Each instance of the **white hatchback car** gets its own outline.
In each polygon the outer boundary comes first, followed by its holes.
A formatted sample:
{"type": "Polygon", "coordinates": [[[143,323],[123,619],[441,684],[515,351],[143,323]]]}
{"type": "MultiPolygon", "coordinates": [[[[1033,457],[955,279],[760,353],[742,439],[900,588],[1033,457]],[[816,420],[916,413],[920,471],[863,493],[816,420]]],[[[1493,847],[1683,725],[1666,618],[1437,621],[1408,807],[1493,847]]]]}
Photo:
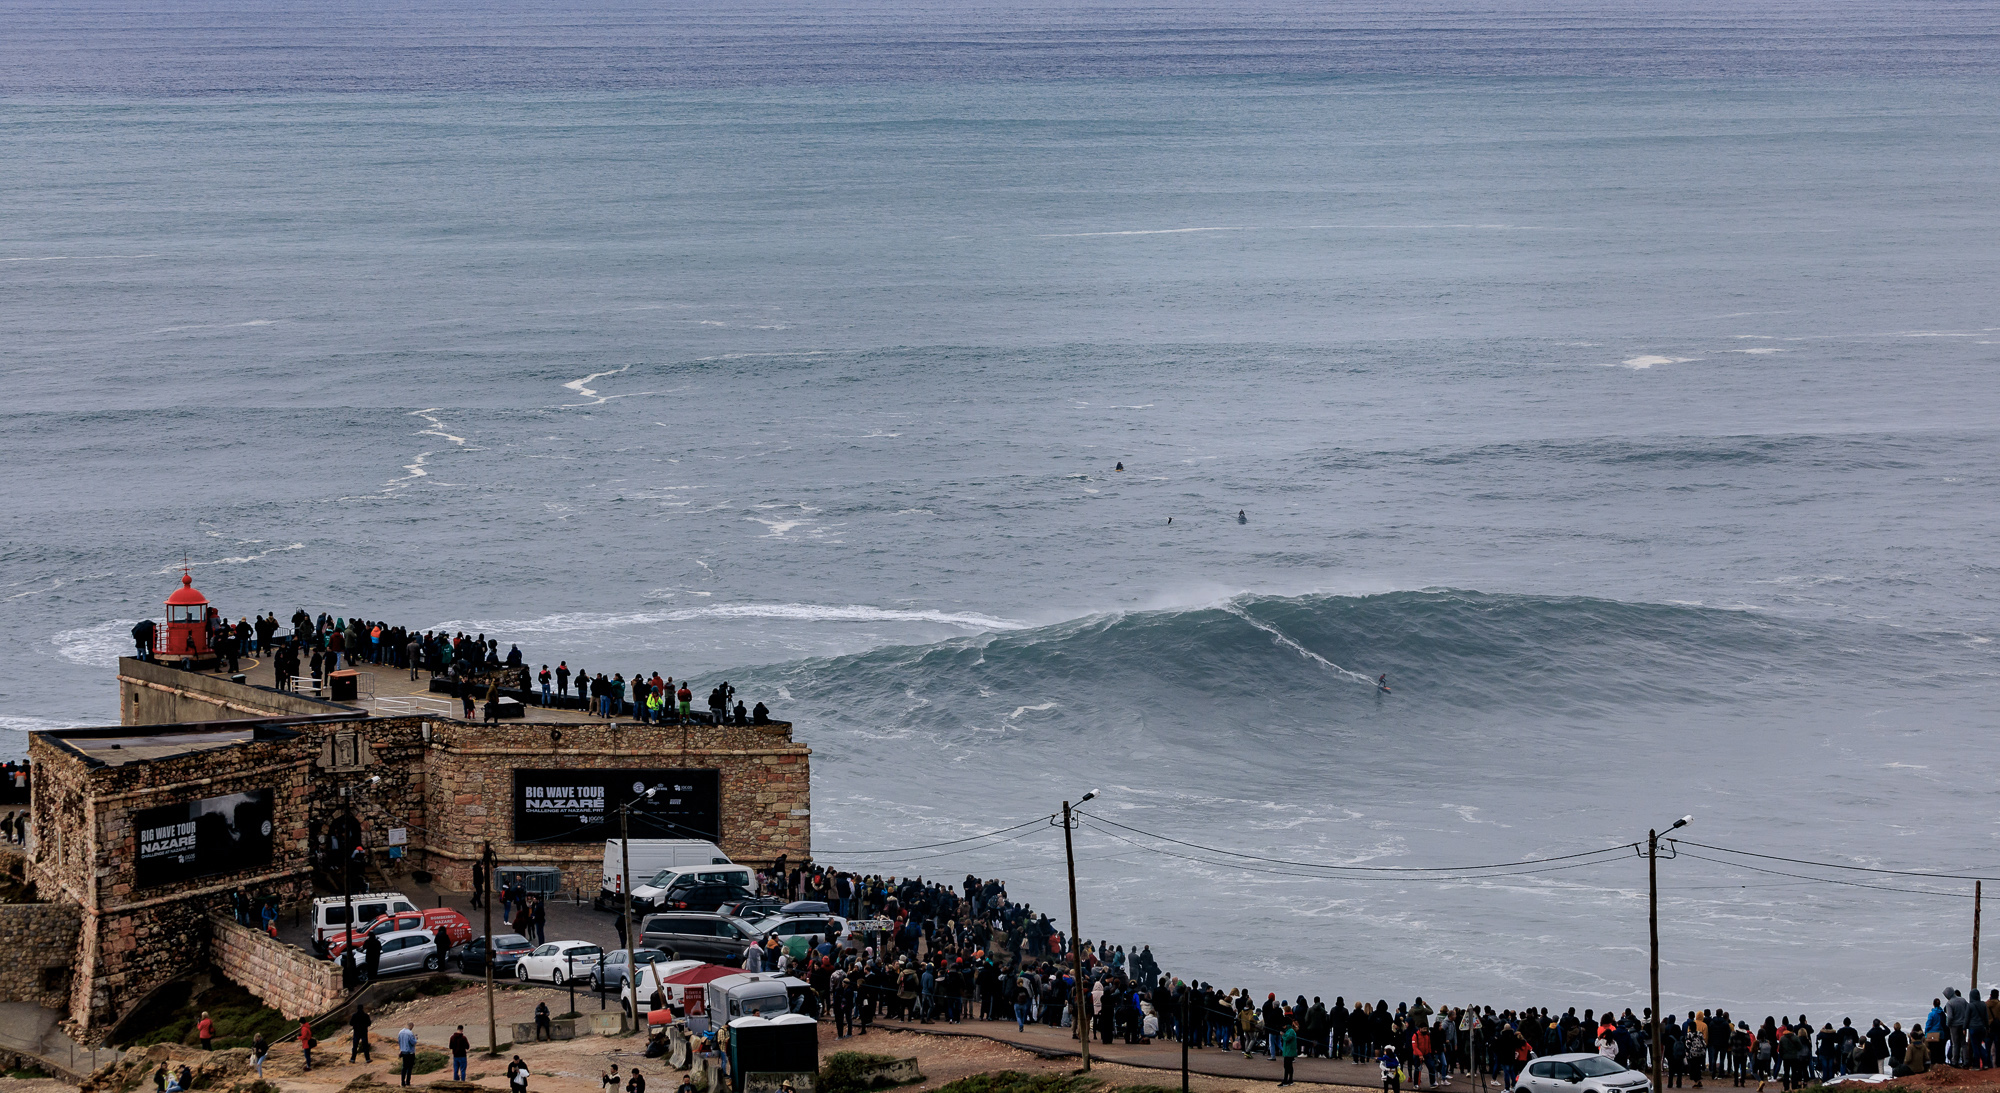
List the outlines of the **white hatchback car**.
{"type": "Polygon", "coordinates": [[[590,970],[602,959],[603,951],[600,946],[582,941],[570,940],[542,944],[520,957],[516,967],[516,977],[523,981],[540,980],[559,986],[572,977],[587,981],[590,970]]]}
{"type": "Polygon", "coordinates": [[[1644,1073],[1632,1070],[1605,1056],[1594,1053],[1565,1053],[1533,1059],[1524,1067],[1516,1084],[1515,1093],[1650,1093],[1651,1083],[1644,1073]]]}

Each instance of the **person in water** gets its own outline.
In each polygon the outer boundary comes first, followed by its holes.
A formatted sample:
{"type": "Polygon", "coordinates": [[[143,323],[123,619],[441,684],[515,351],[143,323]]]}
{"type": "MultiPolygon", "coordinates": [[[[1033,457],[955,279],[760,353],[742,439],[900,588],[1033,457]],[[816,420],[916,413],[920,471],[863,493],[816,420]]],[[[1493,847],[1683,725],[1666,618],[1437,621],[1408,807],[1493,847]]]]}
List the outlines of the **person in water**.
{"type": "Polygon", "coordinates": [[[1385,692],[1390,690],[1388,683],[1387,685],[1386,673],[1378,676],[1377,684],[1379,689],[1385,692]]]}
{"type": "Polygon", "coordinates": [[[1239,524],[1247,524],[1247,519],[1246,510],[1239,510],[1239,512],[1237,520],[1239,524]]]}
{"type": "Polygon", "coordinates": [[[1121,461],[1116,464],[1114,470],[1120,472],[1121,472],[1125,469],[1121,461]]]}

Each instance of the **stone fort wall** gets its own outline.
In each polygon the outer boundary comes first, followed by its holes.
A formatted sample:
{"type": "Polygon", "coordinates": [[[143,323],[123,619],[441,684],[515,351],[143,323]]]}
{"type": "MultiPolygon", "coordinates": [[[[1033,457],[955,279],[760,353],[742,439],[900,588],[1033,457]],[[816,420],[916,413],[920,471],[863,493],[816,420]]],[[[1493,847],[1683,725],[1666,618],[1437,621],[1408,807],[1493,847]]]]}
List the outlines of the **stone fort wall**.
{"type": "MultiPolygon", "coordinates": [[[[722,847],[735,861],[755,865],[810,856],[810,748],[791,739],[791,725],[679,727],[561,723],[474,723],[439,717],[368,717],[356,710],[331,719],[317,703],[312,722],[292,720],[257,729],[255,739],[187,753],[110,764],[62,744],[60,733],[34,734],[29,751],[38,768],[32,810],[37,838],[28,872],[46,898],[71,907],[78,926],[60,950],[74,969],[61,1005],[79,1030],[106,1027],[159,984],[192,970],[210,949],[265,987],[238,980],[276,1004],[306,1006],[320,987],[309,984],[290,994],[279,984],[287,964],[212,924],[235,890],[287,906],[313,895],[313,863],[331,824],[350,814],[383,867],[389,831],[400,829],[405,840],[399,870],[427,870],[442,888],[468,890],[473,866],[489,841],[501,866],[540,865],[561,869],[565,887],[593,895],[601,883],[603,842],[516,844],[512,837],[515,769],[714,768],[720,772],[722,847]],[[273,855],[269,864],[240,872],[139,887],[134,813],[142,809],[258,788],[273,790],[273,855]]],[[[175,672],[236,705],[251,706],[277,693],[175,672]]],[[[215,718],[206,700],[189,699],[206,720],[215,718]]]]}
{"type": "Polygon", "coordinates": [[[239,924],[232,919],[218,915],[208,919],[212,937],[208,951],[214,968],[291,1020],[330,1012],[345,999],[340,970],[335,964],[239,924]]]}
{"type": "Polygon", "coordinates": [[[72,977],[72,965],[81,927],[81,909],[70,903],[0,904],[0,1002],[27,1002],[60,1012],[67,1009],[72,977]]]}

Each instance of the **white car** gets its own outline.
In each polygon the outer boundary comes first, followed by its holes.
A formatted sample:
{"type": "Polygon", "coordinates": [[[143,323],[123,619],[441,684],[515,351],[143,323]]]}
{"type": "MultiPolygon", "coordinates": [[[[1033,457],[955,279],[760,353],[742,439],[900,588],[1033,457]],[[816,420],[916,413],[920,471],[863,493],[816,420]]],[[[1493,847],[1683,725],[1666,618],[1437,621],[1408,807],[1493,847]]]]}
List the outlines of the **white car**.
{"type": "Polygon", "coordinates": [[[1651,1085],[1645,1074],[1627,1068],[1610,1058],[1596,1053],[1567,1053],[1535,1058],[1524,1067],[1516,1084],[1515,1093],[1649,1093],[1651,1085]]]}
{"type": "Polygon", "coordinates": [[[587,979],[590,971],[602,959],[603,951],[600,946],[582,941],[570,940],[541,944],[519,959],[516,966],[516,977],[522,981],[539,980],[559,986],[570,978],[587,979]]]}

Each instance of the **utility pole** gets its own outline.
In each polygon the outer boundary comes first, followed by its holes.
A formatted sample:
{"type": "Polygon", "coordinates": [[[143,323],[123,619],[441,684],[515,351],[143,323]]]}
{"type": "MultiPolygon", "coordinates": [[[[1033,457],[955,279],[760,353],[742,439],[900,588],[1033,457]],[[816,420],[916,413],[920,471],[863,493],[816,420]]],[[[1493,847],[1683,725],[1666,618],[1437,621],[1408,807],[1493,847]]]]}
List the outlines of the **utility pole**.
{"type": "Polygon", "coordinates": [[[1189,1042],[1190,1030],[1188,1026],[1190,1015],[1190,1003],[1192,992],[1190,985],[1183,984],[1181,992],[1181,1018],[1178,1029],[1181,1042],[1181,1093],[1189,1093],[1189,1042]]]}
{"type": "MultiPolygon", "coordinates": [[[[1657,857],[1659,834],[1657,830],[1649,830],[1648,843],[1651,1006],[1650,1039],[1649,1052],[1652,1088],[1657,1093],[1664,1090],[1662,1036],[1662,1018],[1659,973],[1659,940],[1657,898],[1657,857]]],[[[1669,832],[1685,825],[1691,820],[1691,816],[1684,816],[1671,825],[1669,832]]]]}
{"type": "Polygon", "coordinates": [[[636,1032],[642,1027],[638,999],[637,969],[635,964],[631,896],[632,889],[629,859],[629,817],[631,809],[640,802],[652,800],[661,787],[656,786],[647,789],[637,797],[620,807],[621,831],[621,874],[622,916],[626,946],[625,977],[630,1004],[628,1008],[633,1020],[633,1028],[636,1032]]]}
{"type": "MultiPolygon", "coordinates": [[[[1073,1024],[1079,1036],[1083,1072],[1088,1072],[1091,1067],[1090,1055],[1091,1023],[1087,1007],[1088,992],[1086,988],[1083,973],[1072,833],[1073,824],[1071,803],[1064,800],[1062,808],[1072,927],[1070,939],[1074,984],[1073,1024]]],[[[1080,805],[1094,798],[1097,791],[1091,791],[1083,796],[1076,804],[1080,805]]]]}
{"type": "Polygon", "coordinates": [[[485,989],[489,1028],[489,1055],[497,1057],[499,1053],[497,1042],[497,1026],[495,1014],[494,951],[494,940],[492,928],[492,905],[496,859],[490,841],[485,844],[482,854],[484,873],[482,884],[481,900],[484,910],[484,969],[485,989]]]}
{"type": "Polygon", "coordinates": [[[1978,999],[1978,975],[1982,882],[1975,881],[1974,919],[1973,924],[1972,961],[1971,983],[1969,1001],[1976,1005],[1981,1004],[1978,999]]]}

